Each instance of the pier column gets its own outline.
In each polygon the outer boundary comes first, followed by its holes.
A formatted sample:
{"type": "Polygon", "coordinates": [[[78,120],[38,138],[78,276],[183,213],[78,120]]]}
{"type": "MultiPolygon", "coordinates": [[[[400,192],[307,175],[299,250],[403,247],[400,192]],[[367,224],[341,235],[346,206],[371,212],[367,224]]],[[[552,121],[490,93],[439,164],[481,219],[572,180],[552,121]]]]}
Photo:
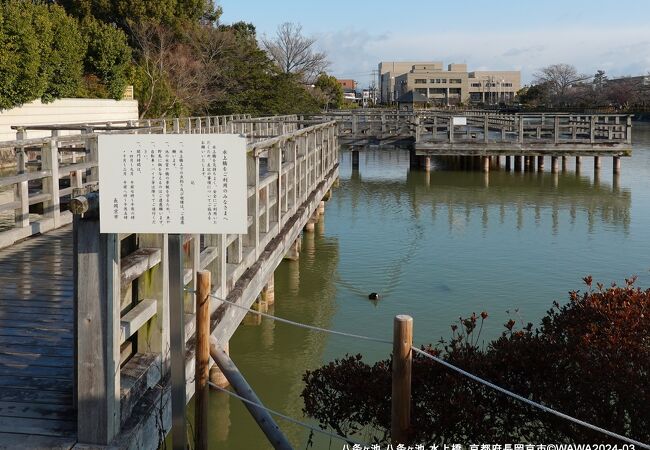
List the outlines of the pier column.
{"type": "Polygon", "coordinates": [[[559,171],[559,164],[558,157],[556,156],[552,156],[551,159],[551,167],[552,173],[558,173],[559,171]]]}
{"type": "Polygon", "coordinates": [[[594,171],[596,171],[600,170],[601,166],[601,160],[599,156],[594,156],[594,171]]]}
{"type": "Polygon", "coordinates": [[[520,172],[522,168],[522,156],[520,155],[515,155],[514,158],[514,169],[516,172],[520,172]]]}
{"type": "Polygon", "coordinates": [[[506,171],[510,171],[511,169],[511,156],[507,155],[505,157],[505,169],[506,171]]]}
{"type": "Polygon", "coordinates": [[[293,261],[297,261],[299,259],[301,246],[301,240],[300,235],[289,248],[289,249],[285,255],[284,258],[285,259],[293,261]]]}
{"type": "Polygon", "coordinates": [[[264,287],[262,291],[262,298],[264,302],[268,305],[270,305],[274,304],[274,275],[271,275],[271,276],[264,287]]]}
{"type": "Polygon", "coordinates": [[[616,156],[614,156],[612,162],[613,160],[613,174],[620,174],[621,168],[621,162],[620,157],[616,156]]]}
{"type": "Polygon", "coordinates": [[[580,165],[581,167],[581,156],[576,156],[575,159],[576,170],[580,165]]]}
{"type": "Polygon", "coordinates": [[[426,171],[430,171],[431,167],[431,157],[427,156],[421,156],[419,157],[420,161],[420,167],[426,171]]]}
{"type": "MultiPolygon", "coordinates": [[[[225,388],[229,386],[229,383],[225,376],[216,364],[212,364],[214,365],[210,368],[209,378],[212,383],[222,388],[225,388]]],[[[229,343],[226,343],[223,347],[226,354],[229,354],[229,343]]]]}
{"type": "Polygon", "coordinates": [[[562,172],[566,172],[567,170],[567,158],[566,156],[562,156],[562,172]]]}
{"type": "Polygon", "coordinates": [[[537,167],[538,171],[544,171],[544,156],[542,155],[538,155],[537,160],[537,167]]]}
{"type": "Polygon", "coordinates": [[[529,171],[531,170],[532,162],[532,157],[530,156],[525,156],[524,159],[524,171],[529,171]]]}
{"type": "Polygon", "coordinates": [[[320,201],[317,209],[317,213],[320,215],[324,215],[325,211],[325,201],[320,201]]]}
{"type": "Polygon", "coordinates": [[[483,156],[482,159],[482,168],[483,172],[489,172],[490,170],[490,157],[488,156],[483,156]]]}
{"type": "Polygon", "coordinates": [[[359,168],[359,151],[357,150],[352,150],[351,155],[352,153],[352,169],[354,170],[358,170],[359,168]]]}

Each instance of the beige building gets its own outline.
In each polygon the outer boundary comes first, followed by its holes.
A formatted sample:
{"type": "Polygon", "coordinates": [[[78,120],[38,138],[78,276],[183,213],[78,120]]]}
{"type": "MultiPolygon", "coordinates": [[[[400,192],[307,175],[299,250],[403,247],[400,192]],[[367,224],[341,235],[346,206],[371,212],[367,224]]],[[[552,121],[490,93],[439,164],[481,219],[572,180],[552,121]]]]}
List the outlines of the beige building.
{"type": "Polygon", "coordinates": [[[444,106],[473,103],[495,104],[512,102],[521,86],[520,71],[481,71],[467,72],[467,64],[449,64],[444,71],[442,62],[381,62],[379,66],[380,96],[380,103],[392,103],[400,97],[412,90],[427,97],[433,105],[444,106]]]}

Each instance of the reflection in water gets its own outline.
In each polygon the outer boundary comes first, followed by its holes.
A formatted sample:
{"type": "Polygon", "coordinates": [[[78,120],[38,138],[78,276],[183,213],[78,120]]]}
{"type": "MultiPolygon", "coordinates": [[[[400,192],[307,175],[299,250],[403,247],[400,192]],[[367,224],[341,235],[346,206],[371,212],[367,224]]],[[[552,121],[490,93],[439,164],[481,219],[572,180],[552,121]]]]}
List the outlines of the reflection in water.
{"type": "MultiPolygon", "coordinates": [[[[341,179],[314,234],[305,237],[299,262],[284,261],[275,273],[275,315],[319,326],[390,340],[392,319],[397,313],[414,316],[414,341],[420,345],[449,337],[449,324],[473,312],[488,311],[490,315],[482,334],[486,341],[500,334],[509,316],[505,310],[517,310],[516,321],[538,323],[553,300],[566,301],[568,290],[581,288],[580,278],[590,273],[599,282],[619,281],[637,273],[641,287],[650,285],[650,265],[647,258],[650,244],[650,126],[635,126],[634,157],[622,159],[622,175],[613,178],[609,159],[604,159],[599,177],[594,177],[592,157],[581,160],[582,171],[576,171],[574,158],[568,158],[561,173],[531,171],[518,173],[498,170],[488,173],[444,169],[434,160],[432,172],[409,171],[409,154],[403,150],[361,150],[358,170],[352,171],[350,152],[341,153],[341,179]],[[383,298],[376,303],[367,300],[368,292],[379,292],[383,298]]],[[[325,335],[262,319],[260,326],[240,328],[231,341],[231,357],[267,405],[302,420],[301,377],[304,371],[348,353],[361,353],[370,361],[389,356],[390,346],[325,335]]],[[[225,442],[213,441],[213,448],[236,449],[269,448],[266,440],[241,404],[228,398],[228,408],[214,400],[212,410],[229,411],[229,436],[225,442]]],[[[304,448],[308,438],[307,432],[278,421],[297,448],[304,448]]],[[[339,443],[316,439],[315,449],[341,448],[339,443]]]]}

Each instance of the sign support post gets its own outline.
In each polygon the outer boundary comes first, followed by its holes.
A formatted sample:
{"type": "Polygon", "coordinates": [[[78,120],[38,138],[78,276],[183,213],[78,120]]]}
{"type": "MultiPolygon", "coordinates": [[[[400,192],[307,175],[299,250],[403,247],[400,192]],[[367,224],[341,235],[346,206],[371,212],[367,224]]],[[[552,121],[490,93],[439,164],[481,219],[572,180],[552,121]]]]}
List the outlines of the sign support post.
{"type": "Polygon", "coordinates": [[[172,415],[172,441],[174,450],[187,450],[187,433],[185,416],[186,402],[185,355],[185,344],[183,294],[183,269],[182,234],[169,234],[169,291],[170,309],[171,385],[172,415]]]}

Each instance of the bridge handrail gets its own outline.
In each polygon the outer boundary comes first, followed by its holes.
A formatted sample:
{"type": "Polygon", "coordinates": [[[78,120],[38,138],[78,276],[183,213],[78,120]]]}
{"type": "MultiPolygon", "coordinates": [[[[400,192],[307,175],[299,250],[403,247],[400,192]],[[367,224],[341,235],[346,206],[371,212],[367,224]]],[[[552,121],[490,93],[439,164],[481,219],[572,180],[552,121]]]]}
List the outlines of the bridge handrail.
{"type": "MultiPolygon", "coordinates": [[[[86,208],[84,218],[75,219],[78,314],[76,321],[78,327],[77,396],[79,442],[108,443],[119,433],[142,387],[133,379],[149,379],[149,384],[159,382],[169,371],[170,352],[169,249],[167,235],[141,234],[99,234],[98,218],[86,208]],[[122,348],[130,342],[138,353],[120,369],[122,348]],[[103,334],[98,332],[97,322],[102,323],[103,334]]],[[[332,183],[338,166],[338,147],[335,121],[299,128],[295,125],[283,127],[279,122],[269,122],[276,131],[291,128],[285,135],[251,142],[247,145],[248,229],[247,234],[209,235],[184,235],[182,242],[186,265],[183,269],[183,283],[191,293],[196,289],[195,272],[204,269],[212,271],[213,294],[222,298],[241,294],[239,281],[258,265],[272,271],[276,267],[266,267],[269,249],[278,244],[280,252],[285,246],[277,239],[289,228],[293,230],[317,207],[322,195],[332,183]],[[261,159],[267,160],[267,173],[261,176],[259,171],[261,159]]],[[[227,311],[214,334],[221,343],[227,342],[244,314],[236,311],[227,311]]],[[[195,304],[192,294],[188,292],[184,305],[186,343],[193,337],[195,329],[195,304]]],[[[194,364],[190,357],[185,364],[188,380],[193,377],[194,364]]],[[[252,132],[245,123],[233,124],[236,132],[252,132]]],[[[195,383],[187,383],[187,398],[191,397],[195,383]]],[[[209,306],[212,315],[219,304],[215,301],[209,306]]],[[[250,303],[258,295],[249,291],[250,303]]],[[[94,142],[96,134],[85,137],[94,142]]],[[[188,354],[194,346],[187,344],[188,354]]],[[[266,129],[266,121],[259,121],[266,129]]]]}

